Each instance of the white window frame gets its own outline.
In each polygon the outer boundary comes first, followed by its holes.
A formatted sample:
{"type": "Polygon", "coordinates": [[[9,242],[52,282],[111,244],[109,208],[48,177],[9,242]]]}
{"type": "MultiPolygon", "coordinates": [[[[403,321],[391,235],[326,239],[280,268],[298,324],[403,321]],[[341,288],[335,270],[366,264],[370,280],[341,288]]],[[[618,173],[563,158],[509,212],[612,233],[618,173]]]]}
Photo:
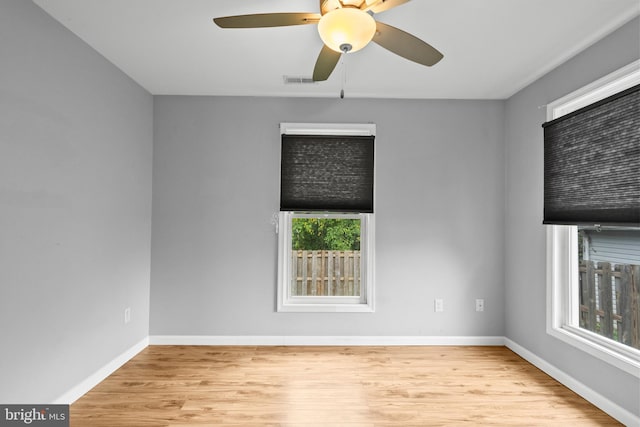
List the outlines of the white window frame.
{"type": "Polygon", "coordinates": [[[374,218],[373,214],[307,213],[281,212],[279,216],[279,234],[278,295],[278,312],[374,312],[374,279],[373,270],[374,262],[373,237],[374,229],[373,224],[374,218]],[[339,296],[291,296],[291,272],[292,246],[291,238],[292,218],[312,218],[328,218],[357,219],[361,220],[360,239],[360,273],[361,295],[357,297],[339,296]]]}
{"type": "MultiPolygon", "coordinates": [[[[280,212],[278,216],[278,266],[277,289],[277,312],[375,312],[375,279],[374,275],[375,257],[375,215],[371,213],[286,212],[280,212]],[[292,296],[290,292],[292,243],[291,238],[291,219],[296,217],[329,218],[357,218],[361,220],[360,248],[361,252],[361,297],[326,296],[292,296]]],[[[376,128],[374,124],[330,124],[308,123],[281,123],[280,128],[281,134],[316,135],[355,135],[364,136],[375,135],[376,128]]]]}
{"type": "MultiPolygon", "coordinates": [[[[579,327],[579,312],[577,304],[579,300],[578,243],[577,226],[551,225],[547,227],[547,333],[640,379],[640,351],[579,327]]],[[[640,83],[640,60],[639,60],[547,105],[547,121],[552,120],[640,83]]]]}

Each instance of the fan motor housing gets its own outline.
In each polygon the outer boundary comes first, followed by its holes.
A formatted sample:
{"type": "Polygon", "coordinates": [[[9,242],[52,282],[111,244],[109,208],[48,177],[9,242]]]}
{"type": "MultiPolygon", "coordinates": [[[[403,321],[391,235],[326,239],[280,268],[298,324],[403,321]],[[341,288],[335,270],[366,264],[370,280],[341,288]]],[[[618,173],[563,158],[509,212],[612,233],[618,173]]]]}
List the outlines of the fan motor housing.
{"type": "Polygon", "coordinates": [[[322,15],[332,10],[344,7],[353,7],[360,8],[362,4],[366,2],[366,0],[320,0],[320,10],[322,15]]]}

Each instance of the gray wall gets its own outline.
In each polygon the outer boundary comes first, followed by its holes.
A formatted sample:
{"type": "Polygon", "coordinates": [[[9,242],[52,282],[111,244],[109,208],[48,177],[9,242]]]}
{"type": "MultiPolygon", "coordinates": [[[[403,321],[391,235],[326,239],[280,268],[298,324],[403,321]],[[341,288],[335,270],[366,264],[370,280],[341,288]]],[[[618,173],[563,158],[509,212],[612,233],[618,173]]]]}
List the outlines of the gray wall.
{"type": "Polygon", "coordinates": [[[591,388],[635,414],[640,415],[640,384],[639,380],[546,334],[546,241],[545,228],[542,223],[543,177],[543,132],[541,126],[546,117],[545,105],[632,62],[640,57],[640,36],[639,20],[635,19],[608,37],[599,42],[512,97],[506,102],[506,166],[507,170],[505,279],[506,287],[506,336],[591,388]]]}
{"type": "Polygon", "coordinates": [[[151,321],[150,335],[404,335],[475,336],[504,334],[503,240],[504,192],[503,101],[480,101],[341,100],[335,99],[242,98],[155,96],[151,321]],[[271,218],[279,208],[279,122],[374,122],[377,126],[376,151],[376,313],[275,313],[277,243],[271,218]],[[433,313],[433,298],[445,299],[445,313],[433,313]],[[475,313],[475,297],[486,299],[486,312],[475,313]]]}
{"type": "Polygon", "coordinates": [[[148,335],[153,97],[28,0],[1,0],[0,9],[0,269],[0,403],[47,403],[58,397],[148,335]],[[124,307],[132,308],[132,322],[125,327],[123,320],[124,307]]]}

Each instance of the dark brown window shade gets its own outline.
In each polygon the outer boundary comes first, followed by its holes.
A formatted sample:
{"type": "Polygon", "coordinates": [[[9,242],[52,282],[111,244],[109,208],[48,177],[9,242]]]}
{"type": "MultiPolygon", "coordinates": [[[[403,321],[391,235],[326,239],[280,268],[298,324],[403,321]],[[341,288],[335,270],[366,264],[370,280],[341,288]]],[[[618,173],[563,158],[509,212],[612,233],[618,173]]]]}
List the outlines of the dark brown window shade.
{"type": "Polygon", "coordinates": [[[373,213],[374,153],[374,136],[295,135],[283,134],[282,138],[281,161],[281,186],[280,211],[323,211],[373,213]]]}
{"type": "Polygon", "coordinates": [[[544,124],[544,224],[603,224],[640,226],[640,84],[631,88],[544,124]]]}

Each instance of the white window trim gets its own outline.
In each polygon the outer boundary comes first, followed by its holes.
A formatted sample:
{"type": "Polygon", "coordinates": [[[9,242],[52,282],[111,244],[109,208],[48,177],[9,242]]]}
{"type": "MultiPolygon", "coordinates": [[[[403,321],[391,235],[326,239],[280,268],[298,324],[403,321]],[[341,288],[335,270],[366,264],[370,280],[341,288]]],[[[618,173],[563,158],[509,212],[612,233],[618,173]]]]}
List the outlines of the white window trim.
{"type": "MultiPolygon", "coordinates": [[[[577,325],[579,313],[572,301],[578,301],[578,281],[577,226],[552,225],[547,227],[547,333],[640,379],[640,351],[600,336],[594,333],[572,325],[577,325]]],[[[561,116],[640,83],[640,59],[621,69],[606,76],[599,80],[557,100],[547,106],[547,120],[552,120],[561,116]]]]}
{"type": "MultiPolygon", "coordinates": [[[[358,300],[348,297],[333,296],[329,297],[294,297],[290,295],[291,219],[295,215],[299,217],[300,213],[286,212],[280,212],[278,216],[278,266],[277,289],[277,312],[375,312],[375,217],[373,213],[351,215],[361,219],[361,290],[363,294],[358,300]]],[[[280,134],[313,135],[325,135],[376,136],[376,125],[372,123],[280,123],[280,134]]],[[[313,217],[320,215],[347,218],[342,214],[335,214],[309,213],[313,217]]]]}
{"type": "Polygon", "coordinates": [[[578,309],[571,303],[578,300],[578,279],[577,226],[569,226],[555,225],[547,227],[547,333],[638,378],[640,378],[640,351],[608,339],[594,333],[572,325],[578,324],[578,309]]]}
{"type": "Polygon", "coordinates": [[[277,312],[374,312],[374,214],[321,214],[317,213],[301,214],[290,212],[281,212],[279,215],[278,274],[277,312]],[[325,297],[311,296],[292,296],[290,290],[290,277],[291,267],[290,263],[292,251],[291,246],[291,219],[295,217],[316,217],[321,216],[329,218],[357,218],[361,220],[361,297],[351,297],[329,296],[325,297]]]}
{"type": "Polygon", "coordinates": [[[280,123],[280,134],[299,135],[338,135],[361,136],[376,136],[376,125],[372,123],[341,123],[337,124],[325,123],[280,123]]]}

